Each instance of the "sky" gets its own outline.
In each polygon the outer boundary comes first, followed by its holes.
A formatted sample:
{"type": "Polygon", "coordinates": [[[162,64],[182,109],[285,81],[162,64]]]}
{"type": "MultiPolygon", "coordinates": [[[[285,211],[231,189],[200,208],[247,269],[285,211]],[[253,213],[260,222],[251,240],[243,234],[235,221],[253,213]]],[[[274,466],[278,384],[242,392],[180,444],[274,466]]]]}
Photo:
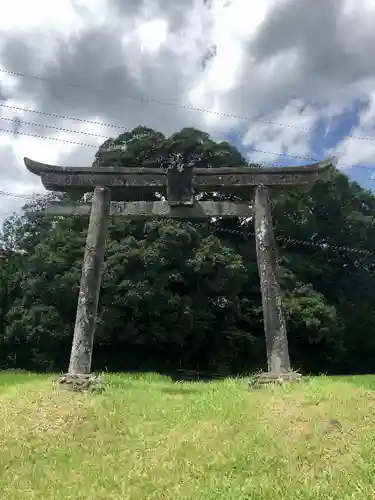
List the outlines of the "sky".
{"type": "Polygon", "coordinates": [[[375,0],[56,0],[52,2],[48,0],[11,0],[3,10],[0,19],[0,194],[0,221],[23,205],[22,196],[44,192],[39,178],[27,172],[23,162],[23,156],[45,163],[75,166],[91,165],[97,147],[106,139],[138,125],[147,125],[168,135],[189,125],[210,133],[213,138],[230,140],[252,162],[290,165],[305,164],[334,155],[338,168],[367,189],[375,190],[375,58],[370,47],[375,47],[375,0]]]}

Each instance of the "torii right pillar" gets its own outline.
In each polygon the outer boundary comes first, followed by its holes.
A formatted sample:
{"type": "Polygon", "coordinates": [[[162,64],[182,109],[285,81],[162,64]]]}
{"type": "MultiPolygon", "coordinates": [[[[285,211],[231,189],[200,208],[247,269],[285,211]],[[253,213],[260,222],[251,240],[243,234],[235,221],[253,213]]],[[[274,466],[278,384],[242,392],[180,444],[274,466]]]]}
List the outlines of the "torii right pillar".
{"type": "MultiPolygon", "coordinates": [[[[278,256],[272,218],[269,190],[272,185],[277,186],[276,182],[272,183],[266,178],[266,182],[260,182],[255,186],[253,205],[257,261],[260,281],[267,360],[267,371],[256,375],[250,379],[250,386],[258,387],[264,384],[296,380],[301,379],[301,374],[292,370],[290,360],[286,324],[283,309],[280,285],[279,266],[278,256]]],[[[309,190],[318,178],[318,173],[332,164],[332,158],[315,165],[311,170],[308,166],[299,168],[299,176],[291,174],[291,169],[283,169],[288,172],[284,178],[285,184],[290,187],[294,184],[305,190],[309,190]]]]}
{"type": "Polygon", "coordinates": [[[254,201],[254,217],[256,248],[258,268],[259,272],[262,301],[264,328],[266,345],[268,374],[263,374],[262,380],[271,382],[273,379],[288,378],[292,377],[285,320],[283,311],[279,278],[279,268],[276,244],[274,233],[268,186],[260,185],[255,188],[254,201]]]}

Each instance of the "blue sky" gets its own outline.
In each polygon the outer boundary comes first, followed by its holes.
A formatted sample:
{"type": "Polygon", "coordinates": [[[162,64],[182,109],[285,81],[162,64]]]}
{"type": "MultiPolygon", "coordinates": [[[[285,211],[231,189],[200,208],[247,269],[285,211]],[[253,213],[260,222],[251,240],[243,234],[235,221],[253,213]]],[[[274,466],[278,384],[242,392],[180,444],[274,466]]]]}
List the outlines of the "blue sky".
{"type": "MultiPolygon", "coordinates": [[[[308,134],[308,147],[309,151],[305,158],[310,158],[323,159],[332,155],[335,156],[336,150],[349,136],[356,145],[356,148],[361,148],[361,144],[374,144],[374,159],[352,163],[345,161],[345,156],[338,158],[338,168],[344,172],[350,179],[357,182],[365,188],[374,191],[375,189],[375,133],[372,140],[371,134],[364,139],[359,138],[356,131],[360,125],[361,119],[361,113],[365,112],[369,103],[357,99],[349,108],[339,115],[332,118],[328,117],[316,121],[311,133],[308,134]]],[[[289,151],[288,144],[278,150],[284,153],[279,156],[271,154],[264,154],[264,164],[270,162],[282,165],[300,165],[304,163],[310,163],[309,159],[296,158],[288,156],[289,151]]],[[[247,158],[251,159],[258,160],[258,156],[252,152],[251,148],[246,147],[239,138],[237,131],[233,131],[226,135],[226,139],[237,147],[247,158]]]]}

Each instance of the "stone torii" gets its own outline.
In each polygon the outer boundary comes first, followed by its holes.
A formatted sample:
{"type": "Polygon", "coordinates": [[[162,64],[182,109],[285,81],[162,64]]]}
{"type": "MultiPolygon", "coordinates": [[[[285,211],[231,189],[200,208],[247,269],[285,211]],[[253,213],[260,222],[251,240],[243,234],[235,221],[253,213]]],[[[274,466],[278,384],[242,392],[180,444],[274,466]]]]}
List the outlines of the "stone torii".
{"type": "Polygon", "coordinates": [[[190,167],[169,169],[129,167],[64,167],[48,165],[24,158],[27,169],[40,177],[46,190],[72,193],[80,197],[87,192],[94,192],[92,203],[74,203],[54,202],[47,207],[45,213],[54,216],[71,216],[75,215],[90,216],[82,272],[68,376],[84,380],[90,377],[95,326],[103,267],[109,216],[140,217],[168,217],[181,219],[219,217],[254,217],[256,250],[261,289],[268,372],[263,374],[263,382],[296,378],[291,369],[285,320],[283,312],[279,281],[278,258],[273,227],[269,195],[270,190],[310,189],[317,180],[323,169],[332,163],[331,159],[309,165],[290,167],[256,168],[250,167],[196,168],[190,167]],[[197,201],[194,194],[218,192],[233,195],[249,201],[249,203],[224,201],[197,201]],[[156,192],[160,193],[165,201],[144,201],[145,196],[156,192]]]}

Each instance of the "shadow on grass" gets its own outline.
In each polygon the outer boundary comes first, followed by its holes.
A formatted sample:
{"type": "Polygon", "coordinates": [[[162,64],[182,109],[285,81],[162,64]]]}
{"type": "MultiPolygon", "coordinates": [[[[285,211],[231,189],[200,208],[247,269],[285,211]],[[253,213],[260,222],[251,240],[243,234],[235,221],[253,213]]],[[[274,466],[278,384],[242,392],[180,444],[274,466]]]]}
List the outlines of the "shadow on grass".
{"type": "Polygon", "coordinates": [[[184,382],[207,383],[215,381],[223,380],[227,377],[223,375],[213,374],[209,374],[190,371],[182,371],[182,370],[175,373],[169,374],[170,379],[174,382],[184,382]]]}
{"type": "Polygon", "coordinates": [[[217,381],[227,378],[227,376],[223,375],[200,372],[192,370],[182,370],[182,369],[175,372],[166,372],[138,371],[110,372],[102,372],[102,376],[110,375],[111,385],[119,386],[124,384],[132,384],[138,382],[178,382],[194,382],[201,383],[217,381]]]}
{"type": "Polygon", "coordinates": [[[359,387],[375,391],[375,375],[354,375],[352,376],[344,377],[345,380],[358,387],[359,387]]]}
{"type": "MultiPolygon", "coordinates": [[[[180,372],[171,374],[163,373],[163,374],[152,372],[144,372],[108,373],[109,377],[105,383],[110,387],[116,389],[125,390],[144,389],[145,386],[152,385],[154,389],[170,395],[189,394],[198,394],[210,382],[217,381],[225,378],[225,377],[198,375],[190,372],[180,371],[180,372]]],[[[107,373],[102,375],[106,378],[107,373]]]]}
{"type": "Polygon", "coordinates": [[[177,395],[192,394],[196,395],[200,392],[201,392],[198,387],[182,387],[176,386],[174,387],[164,387],[160,389],[161,392],[165,394],[179,396],[177,395]]]}
{"type": "Polygon", "coordinates": [[[132,390],[137,389],[142,389],[145,387],[133,380],[122,380],[124,381],[118,380],[111,380],[107,382],[104,384],[109,386],[108,387],[116,389],[121,389],[125,390],[130,389],[132,390]]]}
{"type": "Polygon", "coordinates": [[[0,372],[0,390],[5,390],[9,387],[29,382],[33,380],[37,380],[49,376],[45,374],[40,374],[19,370],[4,370],[0,372]]]}
{"type": "Polygon", "coordinates": [[[342,381],[347,382],[355,386],[360,388],[367,389],[375,391],[375,375],[368,374],[370,375],[352,375],[336,376],[328,377],[335,381],[342,381]]]}

